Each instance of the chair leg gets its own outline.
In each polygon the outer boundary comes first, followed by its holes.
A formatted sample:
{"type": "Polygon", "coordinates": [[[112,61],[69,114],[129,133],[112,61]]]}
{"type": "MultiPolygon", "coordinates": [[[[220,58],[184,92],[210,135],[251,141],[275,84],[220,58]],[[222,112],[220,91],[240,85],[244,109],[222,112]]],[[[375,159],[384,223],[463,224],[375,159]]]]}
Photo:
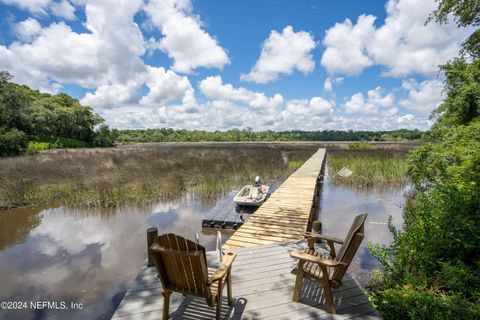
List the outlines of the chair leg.
{"type": "Polygon", "coordinates": [[[295,286],[293,296],[293,301],[295,302],[299,302],[300,298],[301,289],[303,281],[304,271],[303,269],[304,261],[300,260],[299,261],[297,269],[297,272],[295,286]]]}
{"type": "Polygon", "coordinates": [[[221,320],[221,302],[222,296],[220,292],[217,296],[216,309],[216,320],[221,320]]]}
{"type": "Polygon", "coordinates": [[[327,267],[321,267],[322,271],[322,281],[323,291],[324,293],[327,306],[327,311],[332,314],[336,314],[336,311],[334,306],[333,295],[332,296],[330,281],[328,276],[328,272],[326,268],[327,267]]]}
{"type": "Polygon", "coordinates": [[[229,269],[227,277],[227,293],[228,305],[231,305],[232,303],[232,293],[231,276],[231,272],[229,269]]]}
{"type": "Polygon", "coordinates": [[[163,314],[163,320],[167,320],[169,317],[169,308],[170,296],[172,292],[167,290],[164,290],[162,293],[164,299],[163,314]]]}

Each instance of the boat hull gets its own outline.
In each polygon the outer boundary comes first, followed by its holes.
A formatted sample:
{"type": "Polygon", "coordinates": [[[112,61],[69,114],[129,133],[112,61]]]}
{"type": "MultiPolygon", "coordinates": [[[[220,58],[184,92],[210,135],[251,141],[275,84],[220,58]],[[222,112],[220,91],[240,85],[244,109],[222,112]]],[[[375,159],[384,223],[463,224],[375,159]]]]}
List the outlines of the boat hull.
{"type": "Polygon", "coordinates": [[[261,187],[257,187],[250,185],[246,185],[248,186],[244,186],[234,198],[234,202],[239,206],[243,206],[258,207],[267,199],[268,195],[269,186],[262,185],[261,187]]]}

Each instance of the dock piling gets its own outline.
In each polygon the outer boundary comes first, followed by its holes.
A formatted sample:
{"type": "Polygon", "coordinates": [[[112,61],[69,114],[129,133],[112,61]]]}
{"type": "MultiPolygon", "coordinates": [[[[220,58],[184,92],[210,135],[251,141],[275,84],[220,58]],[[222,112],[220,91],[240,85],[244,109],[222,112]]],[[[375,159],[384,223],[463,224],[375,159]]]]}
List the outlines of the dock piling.
{"type": "Polygon", "coordinates": [[[158,228],[154,227],[151,227],[147,229],[147,247],[148,263],[148,267],[150,267],[154,265],[153,259],[151,256],[149,248],[153,244],[155,239],[158,235],[158,228]]]}

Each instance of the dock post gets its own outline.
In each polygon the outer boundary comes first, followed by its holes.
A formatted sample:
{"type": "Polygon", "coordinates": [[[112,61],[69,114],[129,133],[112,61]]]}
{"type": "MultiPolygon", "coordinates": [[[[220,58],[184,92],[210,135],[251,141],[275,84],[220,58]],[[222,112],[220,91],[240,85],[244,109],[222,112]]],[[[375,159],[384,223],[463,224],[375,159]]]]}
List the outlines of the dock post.
{"type": "Polygon", "coordinates": [[[321,233],[322,231],[322,223],[319,221],[314,221],[312,225],[312,231],[316,232],[317,233],[321,233]]]}
{"type": "Polygon", "coordinates": [[[147,247],[148,263],[148,267],[150,267],[154,265],[153,258],[151,257],[149,247],[153,244],[155,239],[158,235],[158,229],[155,227],[151,227],[147,229],[147,247]]]}
{"type": "MultiPolygon", "coordinates": [[[[312,226],[312,232],[319,233],[321,234],[322,232],[322,223],[320,221],[316,220],[317,221],[313,221],[312,226]]],[[[318,239],[313,243],[317,243],[317,244],[322,242],[322,240],[318,239]]]]}

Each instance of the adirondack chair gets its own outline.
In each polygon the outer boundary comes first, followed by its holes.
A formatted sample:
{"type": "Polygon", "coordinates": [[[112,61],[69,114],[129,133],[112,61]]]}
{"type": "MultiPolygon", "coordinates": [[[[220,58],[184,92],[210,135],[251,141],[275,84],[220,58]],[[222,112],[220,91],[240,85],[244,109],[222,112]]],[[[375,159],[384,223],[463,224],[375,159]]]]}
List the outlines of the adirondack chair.
{"type": "Polygon", "coordinates": [[[328,312],[335,314],[336,312],[333,301],[331,287],[336,288],[342,284],[342,279],[359,247],[364,237],[364,223],[367,217],[367,213],[363,213],[355,217],[355,218],[345,239],[343,240],[315,233],[306,233],[308,245],[304,252],[296,250],[290,251],[290,256],[299,260],[297,268],[295,269],[296,277],[295,287],[293,295],[293,301],[298,302],[300,298],[301,289],[304,278],[322,285],[328,312]],[[329,254],[315,249],[315,242],[320,239],[326,240],[330,250],[329,254]],[[335,252],[335,243],[342,245],[338,253],[335,252]]]}
{"type": "Polygon", "coordinates": [[[152,256],[157,270],[158,276],[162,283],[164,300],[163,317],[164,320],[168,319],[169,315],[169,303],[171,293],[175,291],[185,295],[201,297],[205,298],[208,305],[212,307],[216,306],[216,320],[220,319],[221,315],[221,299],[224,286],[227,284],[228,305],[232,304],[231,273],[231,266],[236,256],[234,252],[227,252],[224,256],[219,269],[208,268],[205,251],[204,247],[194,242],[177,235],[170,233],[156,237],[154,244],[150,248],[150,252],[152,256]]]}

